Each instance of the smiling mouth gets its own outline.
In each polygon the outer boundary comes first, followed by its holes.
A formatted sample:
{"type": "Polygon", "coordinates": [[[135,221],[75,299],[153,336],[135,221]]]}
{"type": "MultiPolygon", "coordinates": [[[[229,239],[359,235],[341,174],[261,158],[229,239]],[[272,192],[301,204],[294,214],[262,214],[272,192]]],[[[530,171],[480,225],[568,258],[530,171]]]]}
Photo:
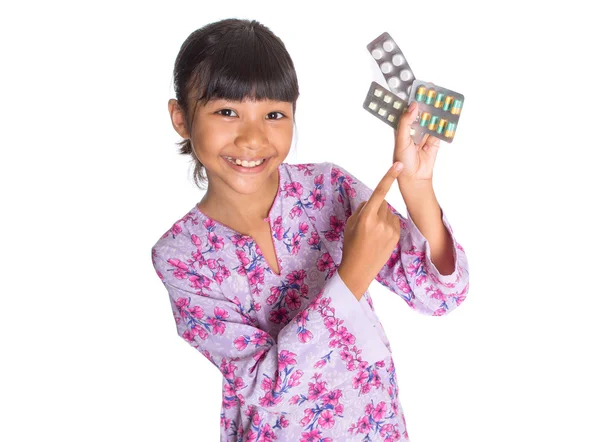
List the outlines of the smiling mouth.
{"type": "Polygon", "coordinates": [[[232,157],[224,156],[223,158],[227,161],[238,166],[246,167],[247,168],[251,168],[259,166],[269,159],[270,158],[263,158],[259,160],[254,161],[250,161],[235,159],[232,157]]]}

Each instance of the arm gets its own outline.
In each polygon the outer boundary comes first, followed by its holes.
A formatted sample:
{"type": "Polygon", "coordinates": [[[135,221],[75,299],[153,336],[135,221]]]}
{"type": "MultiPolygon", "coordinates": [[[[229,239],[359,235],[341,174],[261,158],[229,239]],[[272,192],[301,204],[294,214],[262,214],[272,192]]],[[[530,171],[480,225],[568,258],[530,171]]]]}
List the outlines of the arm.
{"type": "Polygon", "coordinates": [[[242,312],[238,298],[220,290],[218,283],[203,272],[205,268],[199,270],[187,264],[185,260],[163,255],[162,251],[153,249],[153,266],[168,291],[179,336],[199,351],[217,367],[228,382],[231,392],[227,400],[237,403],[256,406],[273,413],[292,412],[299,409],[315,383],[315,377],[328,388],[322,389],[325,394],[347,380],[354,378],[353,388],[361,388],[368,377],[365,372],[369,366],[389,355],[389,350],[380,340],[376,327],[363,319],[363,309],[335,271],[305,310],[301,311],[280,331],[275,339],[267,332],[257,327],[249,316],[242,312]]]}
{"type": "MultiPolygon", "coordinates": [[[[431,253],[431,246],[412,219],[410,210],[407,219],[388,204],[393,213],[400,218],[401,232],[400,240],[387,262],[377,276],[376,280],[404,299],[410,307],[423,314],[436,316],[446,314],[462,303],[468,291],[469,280],[468,275],[468,262],[463,248],[458,244],[442,208],[440,208],[441,220],[450,239],[454,266],[449,274],[442,274],[433,261],[431,253]]],[[[362,201],[368,200],[373,191],[346,170],[334,163],[330,163],[330,187],[331,202],[336,219],[342,224],[349,217],[362,201]]],[[[430,216],[430,211],[413,209],[420,206],[414,201],[418,194],[406,192],[414,212],[421,219],[425,216],[430,216]]],[[[438,242],[436,253],[443,246],[443,242],[438,242]]]]}

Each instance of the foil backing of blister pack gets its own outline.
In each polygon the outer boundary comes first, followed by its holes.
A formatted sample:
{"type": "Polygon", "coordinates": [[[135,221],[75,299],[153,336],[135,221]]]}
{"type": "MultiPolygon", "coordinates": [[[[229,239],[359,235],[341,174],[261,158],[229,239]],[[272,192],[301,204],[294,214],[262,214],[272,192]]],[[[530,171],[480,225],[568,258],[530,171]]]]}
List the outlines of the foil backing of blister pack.
{"type": "Polygon", "coordinates": [[[410,125],[415,131],[413,137],[413,141],[418,144],[422,139],[425,134],[429,134],[449,143],[453,141],[464,101],[464,95],[448,89],[436,85],[432,83],[415,79],[412,88],[408,104],[414,101],[418,104],[418,114],[416,120],[410,125]]]}
{"type": "Polygon", "coordinates": [[[403,100],[407,101],[411,91],[411,86],[415,78],[414,74],[400,48],[392,38],[389,33],[385,32],[366,46],[369,52],[378,64],[379,68],[383,74],[390,90],[403,100]]]}
{"type": "Polygon", "coordinates": [[[393,128],[397,129],[400,117],[408,109],[408,103],[373,80],[363,103],[363,108],[373,115],[393,128]]]}

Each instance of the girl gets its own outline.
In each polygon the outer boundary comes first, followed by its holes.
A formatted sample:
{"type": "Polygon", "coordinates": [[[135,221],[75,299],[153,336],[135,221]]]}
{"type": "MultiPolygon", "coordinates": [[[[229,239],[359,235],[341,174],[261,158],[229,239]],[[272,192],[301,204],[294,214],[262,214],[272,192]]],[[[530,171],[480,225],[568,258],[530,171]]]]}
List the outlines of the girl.
{"type": "Polygon", "coordinates": [[[468,262],[433,194],[430,179],[440,140],[430,137],[417,147],[409,136],[409,123],[417,117],[413,109],[405,114],[395,135],[394,161],[402,170],[390,168],[374,192],[336,163],[290,164],[284,162],[291,146],[298,89],[295,67],[282,41],[257,21],[227,19],[208,25],[192,33],[182,45],[174,66],[176,100],[168,100],[173,128],[184,138],[180,153],[191,155],[195,162],[194,181],[208,183],[205,196],[158,240],[152,249],[152,262],[170,297],[178,333],[223,373],[220,441],[385,441],[408,440],[403,411],[398,399],[396,375],[389,342],[378,319],[367,289],[373,278],[403,299],[411,308],[426,315],[444,315],[460,305],[468,291],[468,262]],[[394,181],[398,183],[409,212],[406,219],[383,199],[394,181]]]}

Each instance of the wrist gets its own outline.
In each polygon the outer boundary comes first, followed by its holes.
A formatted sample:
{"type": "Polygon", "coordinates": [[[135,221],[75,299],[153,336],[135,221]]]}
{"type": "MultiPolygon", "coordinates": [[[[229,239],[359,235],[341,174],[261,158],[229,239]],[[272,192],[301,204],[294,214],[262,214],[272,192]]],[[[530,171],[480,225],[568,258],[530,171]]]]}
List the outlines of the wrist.
{"type": "Polygon", "coordinates": [[[339,276],[342,280],[348,289],[351,291],[359,302],[361,298],[366,291],[368,287],[364,287],[364,284],[357,280],[351,275],[355,275],[358,272],[347,271],[346,267],[344,267],[342,263],[338,267],[337,272],[339,276]]]}

